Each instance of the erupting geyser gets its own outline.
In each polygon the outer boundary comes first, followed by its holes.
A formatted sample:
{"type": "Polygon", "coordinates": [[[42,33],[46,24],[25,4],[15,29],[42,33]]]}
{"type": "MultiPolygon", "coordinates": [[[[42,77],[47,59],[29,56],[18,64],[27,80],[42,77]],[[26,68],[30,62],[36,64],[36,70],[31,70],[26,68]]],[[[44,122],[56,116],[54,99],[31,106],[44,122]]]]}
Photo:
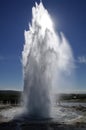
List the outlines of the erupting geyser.
{"type": "MultiPolygon", "coordinates": [[[[59,73],[62,72],[67,72],[69,73],[72,68],[73,62],[73,57],[71,49],[66,39],[63,34],[64,33],[56,34],[56,33],[53,26],[53,23],[50,16],[48,12],[44,7],[41,1],[39,5],[36,2],[36,6],[32,8],[32,22],[29,26],[29,30],[27,31],[25,31],[25,43],[24,48],[22,53],[23,61],[24,84],[24,98],[26,111],[28,116],[35,118],[48,118],[52,117],[53,95],[54,85],[54,83],[57,77],[58,80],[59,73]]],[[[58,82],[57,85],[58,87],[58,82]]]]}

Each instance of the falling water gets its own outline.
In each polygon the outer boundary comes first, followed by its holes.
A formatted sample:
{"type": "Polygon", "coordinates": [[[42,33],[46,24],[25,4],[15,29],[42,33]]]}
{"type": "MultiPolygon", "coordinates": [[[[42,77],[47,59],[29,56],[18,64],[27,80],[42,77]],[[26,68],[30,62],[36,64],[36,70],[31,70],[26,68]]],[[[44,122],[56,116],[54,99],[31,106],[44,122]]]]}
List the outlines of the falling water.
{"type": "MultiPolygon", "coordinates": [[[[27,113],[28,116],[32,116],[34,118],[48,118],[52,116],[53,97],[55,84],[55,80],[58,79],[60,72],[64,72],[70,74],[73,64],[73,58],[72,51],[68,42],[62,32],[58,34],[58,33],[55,32],[54,26],[50,15],[43,5],[41,1],[40,4],[35,3],[35,7],[32,8],[32,20],[30,25],[29,23],[29,30],[24,32],[25,36],[25,41],[24,48],[22,54],[23,64],[24,84],[24,96],[25,106],[27,113]]],[[[57,87],[58,85],[60,83],[57,83],[57,87]]]]}

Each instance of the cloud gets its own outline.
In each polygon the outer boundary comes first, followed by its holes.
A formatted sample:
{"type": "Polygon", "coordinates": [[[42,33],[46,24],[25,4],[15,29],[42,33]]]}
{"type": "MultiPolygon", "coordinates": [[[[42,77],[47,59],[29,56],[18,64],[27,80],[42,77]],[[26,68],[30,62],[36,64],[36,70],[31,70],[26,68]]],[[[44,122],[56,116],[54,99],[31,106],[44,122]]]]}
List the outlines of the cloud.
{"type": "Polygon", "coordinates": [[[78,59],[78,63],[86,64],[86,56],[79,56],[78,59]]]}
{"type": "Polygon", "coordinates": [[[4,56],[0,55],[0,61],[10,61],[17,60],[21,61],[21,57],[19,56],[4,56]]]}
{"type": "Polygon", "coordinates": [[[0,61],[4,60],[4,57],[2,56],[0,56],[0,61]]]}

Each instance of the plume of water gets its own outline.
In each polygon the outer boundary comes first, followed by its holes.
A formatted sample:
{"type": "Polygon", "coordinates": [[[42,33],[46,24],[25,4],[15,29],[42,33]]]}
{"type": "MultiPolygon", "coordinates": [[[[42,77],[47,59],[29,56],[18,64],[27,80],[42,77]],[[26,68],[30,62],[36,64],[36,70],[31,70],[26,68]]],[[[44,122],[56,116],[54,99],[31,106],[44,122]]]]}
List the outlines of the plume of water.
{"type": "Polygon", "coordinates": [[[48,12],[43,5],[41,1],[40,4],[35,3],[35,7],[32,8],[32,21],[30,25],[29,23],[29,30],[24,32],[25,36],[25,41],[24,48],[22,54],[23,64],[24,84],[24,93],[25,105],[28,115],[29,116],[36,117],[47,118],[51,117],[52,105],[53,93],[56,77],[58,80],[59,73],[61,72],[65,72],[70,73],[72,68],[73,62],[72,63],[73,59],[72,51],[68,42],[62,32],[58,35],[55,31],[51,17],[48,12]]]}

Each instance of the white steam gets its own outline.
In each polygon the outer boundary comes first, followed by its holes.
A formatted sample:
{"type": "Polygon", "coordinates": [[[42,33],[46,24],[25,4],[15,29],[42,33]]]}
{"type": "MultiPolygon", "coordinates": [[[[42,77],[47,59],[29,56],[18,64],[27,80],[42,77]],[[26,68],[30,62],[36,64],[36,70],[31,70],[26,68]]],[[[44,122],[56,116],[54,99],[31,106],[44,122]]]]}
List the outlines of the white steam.
{"type": "MultiPolygon", "coordinates": [[[[26,108],[29,115],[36,117],[50,117],[51,115],[52,105],[52,101],[51,97],[53,96],[52,90],[54,89],[54,83],[56,79],[58,79],[60,72],[64,72],[70,75],[73,64],[73,58],[72,51],[68,42],[63,34],[64,33],[56,34],[56,33],[53,26],[53,23],[50,16],[48,12],[44,7],[41,1],[39,5],[36,2],[36,6],[32,8],[32,22],[29,26],[29,30],[27,31],[25,31],[25,43],[24,48],[22,54],[23,62],[24,82],[24,86],[25,102],[26,108]]],[[[57,85],[58,86],[59,82],[57,85]]]]}

